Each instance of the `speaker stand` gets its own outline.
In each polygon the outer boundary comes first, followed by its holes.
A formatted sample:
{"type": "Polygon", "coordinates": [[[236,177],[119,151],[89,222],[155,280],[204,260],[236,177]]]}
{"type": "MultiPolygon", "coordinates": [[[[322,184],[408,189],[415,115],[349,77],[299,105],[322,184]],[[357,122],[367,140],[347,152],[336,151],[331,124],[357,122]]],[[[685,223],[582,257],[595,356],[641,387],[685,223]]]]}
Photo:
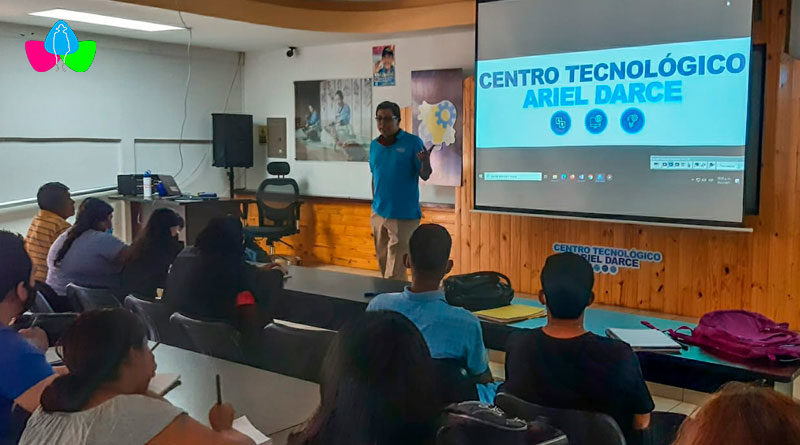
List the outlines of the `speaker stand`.
{"type": "Polygon", "coordinates": [[[229,182],[229,184],[230,198],[233,199],[234,197],[234,169],[233,167],[229,167],[227,174],[229,182]]]}

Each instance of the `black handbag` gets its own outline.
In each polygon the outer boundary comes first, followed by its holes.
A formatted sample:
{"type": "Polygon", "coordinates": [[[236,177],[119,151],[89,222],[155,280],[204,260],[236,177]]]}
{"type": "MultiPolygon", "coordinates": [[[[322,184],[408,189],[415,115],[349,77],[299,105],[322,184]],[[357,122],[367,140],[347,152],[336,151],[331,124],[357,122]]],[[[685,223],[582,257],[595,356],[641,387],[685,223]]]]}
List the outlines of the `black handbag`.
{"type": "Polygon", "coordinates": [[[477,311],[509,305],[514,297],[514,293],[509,278],[499,272],[484,271],[467,274],[451,276],[444,280],[444,289],[447,301],[450,305],[462,307],[470,311],[477,311]]]}
{"type": "Polygon", "coordinates": [[[514,445],[567,445],[567,438],[564,433],[546,422],[542,417],[530,422],[517,418],[510,417],[499,408],[494,406],[489,406],[476,401],[468,401],[450,405],[445,408],[441,428],[437,431],[436,445],[478,445],[491,444],[514,445]]]}

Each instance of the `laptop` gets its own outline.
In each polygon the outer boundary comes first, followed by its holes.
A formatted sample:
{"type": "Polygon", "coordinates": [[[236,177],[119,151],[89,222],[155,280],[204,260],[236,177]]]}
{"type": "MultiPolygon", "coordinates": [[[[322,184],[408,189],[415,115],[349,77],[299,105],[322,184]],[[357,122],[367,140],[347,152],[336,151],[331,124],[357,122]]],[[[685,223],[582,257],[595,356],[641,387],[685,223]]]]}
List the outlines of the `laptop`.
{"type": "Polygon", "coordinates": [[[175,180],[171,175],[165,175],[161,174],[163,175],[158,175],[161,184],[163,185],[168,197],[181,197],[182,193],[175,180]]]}

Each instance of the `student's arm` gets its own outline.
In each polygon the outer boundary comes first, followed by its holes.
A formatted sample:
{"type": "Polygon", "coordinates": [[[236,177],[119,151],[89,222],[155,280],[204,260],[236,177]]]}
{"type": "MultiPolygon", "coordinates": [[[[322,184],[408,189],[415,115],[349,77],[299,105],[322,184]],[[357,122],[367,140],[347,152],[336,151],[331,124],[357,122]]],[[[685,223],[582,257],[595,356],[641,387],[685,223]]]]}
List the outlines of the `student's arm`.
{"type": "Polygon", "coordinates": [[[58,374],[53,374],[34,385],[27,390],[15,399],[15,404],[26,410],[27,412],[31,413],[39,407],[41,395],[45,388],[46,388],[51,384],[53,380],[59,376],[58,374]]]}
{"type": "Polygon", "coordinates": [[[228,429],[223,431],[215,431],[207,427],[186,414],[182,414],[174,419],[168,426],[147,443],[150,445],[169,445],[176,444],[209,445],[252,445],[253,441],[243,434],[232,429],[228,429]]]}
{"type": "Polygon", "coordinates": [[[470,374],[477,377],[480,383],[490,383],[493,379],[488,364],[488,354],[483,341],[482,330],[479,322],[476,318],[470,326],[469,339],[466,354],[466,363],[470,374]]]}
{"type": "Polygon", "coordinates": [[[644,430],[649,428],[651,417],[651,413],[645,414],[634,414],[634,422],[633,429],[638,430],[644,430]]]}

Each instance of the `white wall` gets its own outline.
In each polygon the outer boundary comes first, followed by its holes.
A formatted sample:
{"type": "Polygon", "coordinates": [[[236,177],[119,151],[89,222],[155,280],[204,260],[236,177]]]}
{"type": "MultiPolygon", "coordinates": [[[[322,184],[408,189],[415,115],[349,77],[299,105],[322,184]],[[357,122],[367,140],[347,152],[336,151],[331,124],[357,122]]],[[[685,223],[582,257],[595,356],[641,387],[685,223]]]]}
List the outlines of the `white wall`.
{"type": "MultiPolygon", "coordinates": [[[[36,184],[52,180],[63,180],[69,187],[72,183],[104,185],[115,185],[115,174],[138,172],[148,169],[158,173],[175,174],[179,163],[177,144],[133,142],[137,139],[178,139],[183,116],[185,85],[188,70],[185,46],[78,33],[78,40],[96,40],[98,48],[94,63],[86,73],[54,70],[39,74],[29,66],[23,47],[25,40],[44,40],[48,29],[0,23],[0,109],[0,137],[51,138],[104,138],[121,139],[119,143],[87,144],[113,153],[102,156],[87,156],[91,151],[75,149],[75,143],[0,143],[0,177],[4,183],[29,184],[9,196],[19,199],[36,197],[36,184]],[[69,151],[77,156],[54,156],[69,151]]],[[[237,64],[238,53],[193,47],[188,112],[183,139],[212,139],[211,112],[222,112],[237,64]]],[[[185,192],[205,191],[227,194],[228,187],[224,170],[211,167],[211,144],[189,145],[183,144],[184,169],[176,179],[185,192]]],[[[36,205],[0,210],[0,228],[24,232],[36,209],[36,205]]],[[[227,111],[242,111],[241,75],[234,85],[227,111]]],[[[240,185],[244,185],[244,174],[240,171],[240,185]]],[[[0,202],[11,200],[7,195],[0,202]]]]}
{"type": "MultiPolygon", "coordinates": [[[[396,44],[396,87],[373,87],[373,105],[385,100],[397,102],[401,107],[411,106],[411,71],[432,69],[463,68],[468,76],[474,71],[474,31],[460,31],[435,35],[301,48],[300,53],[291,59],[286,57],[285,50],[253,52],[246,53],[244,97],[245,112],[253,114],[255,124],[265,124],[267,117],[287,117],[287,161],[292,164],[292,176],[300,183],[303,193],[309,195],[367,199],[371,198],[369,165],[365,162],[295,161],[294,120],[294,81],[371,77],[371,47],[383,44],[396,44]]],[[[256,188],[266,176],[266,146],[256,144],[255,167],[247,176],[247,188],[256,188]]],[[[426,202],[454,203],[454,188],[423,185],[421,189],[421,201],[426,202]]]]}

